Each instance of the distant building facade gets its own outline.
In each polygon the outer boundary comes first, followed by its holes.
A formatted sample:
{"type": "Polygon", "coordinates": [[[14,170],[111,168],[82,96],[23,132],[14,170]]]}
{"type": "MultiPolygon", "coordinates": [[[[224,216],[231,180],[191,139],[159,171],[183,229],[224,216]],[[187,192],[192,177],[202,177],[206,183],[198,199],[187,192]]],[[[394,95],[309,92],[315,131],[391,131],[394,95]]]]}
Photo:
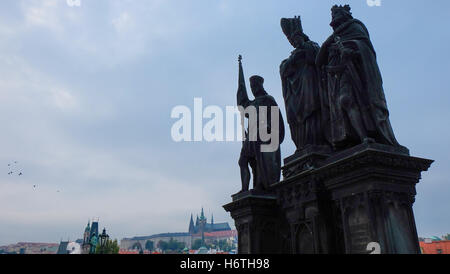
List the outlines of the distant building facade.
{"type": "Polygon", "coordinates": [[[419,244],[420,242],[420,247],[422,254],[450,254],[450,234],[446,235],[441,238],[435,236],[430,238],[421,238],[419,244]]]}
{"type": "Polygon", "coordinates": [[[75,242],[65,241],[61,241],[58,249],[56,254],[62,255],[63,254],[81,254],[81,246],[79,243],[75,242]]]}
{"type": "Polygon", "coordinates": [[[168,242],[172,239],[175,241],[182,242],[188,247],[191,247],[194,239],[190,233],[167,233],[157,234],[149,236],[137,237],[129,238],[125,238],[120,241],[120,250],[145,250],[146,245],[148,241],[152,241],[155,249],[161,241],[168,242]]]}
{"type": "Polygon", "coordinates": [[[197,215],[195,223],[192,214],[190,218],[188,232],[155,234],[155,235],[141,237],[125,238],[120,241],[120,246],[121,250],[135,250],[137,249],[144,250],[148,241],[153,242],[154,249],[158,247],[160,241],[168,242],[171,240],[184,243],[187,248],[191,248],[194,242],[200,238],[203,242],[210,242],[217,240],[229,239],[237,236],[236,231],[232,230],[228,223],[214,223],[214,218],[212,215],[210,223],[205,216],[203,208],[202,207],[200,217],[197,215]]]}
{"type": "Polygon", "coordinates": [[[19,242],[19,243],[6,246],[0,246],[0,254],[56,254],[59,246],[59,244],[55,243],[35,243],[19,242]]]}
{"type": "Polygon", "coordinates": [[[210,224],[208,223],[206,218],[204,214],[204,210],[202,208],[200,219],[197,215],[195,225],[193,219],[193,215],[191,215],[191,217],[189,227],[189,234],[194,235],[200,235],[205,232],[208,233],[220,231],[227,231],[231,230],[231,228],[228,223],[219,223],[215,224],[213,215],[212,215],[210,224]]]}

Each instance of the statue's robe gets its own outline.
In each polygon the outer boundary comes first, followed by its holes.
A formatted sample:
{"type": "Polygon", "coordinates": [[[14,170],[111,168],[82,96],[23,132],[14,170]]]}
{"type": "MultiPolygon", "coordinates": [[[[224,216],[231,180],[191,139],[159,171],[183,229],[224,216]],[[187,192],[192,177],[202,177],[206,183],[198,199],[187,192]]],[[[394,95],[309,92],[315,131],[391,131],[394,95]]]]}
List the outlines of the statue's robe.
{"type": "MultiPolygon", "coordinates": [[[[255,125],[257,127],[257,141],[252,141],[247,139],[243,142],[243,146],[239,163],[241,165],[246,164],[247,160],[250,163],[253,170],[253,174],[254,188],[258,190],[265,190],[272,184],[279,182],[281,173],[281,158],[280,145],[279,145],[277,150],[273,152],[261,152],[261,145],[270,143],[270,141],[265,142],[261,141],[259,134],[259,123],[260,119],[259,114],[259,106],[267,106],[267,128],[266,132],[270,133],[272,128],[271,117],[271,107],[278,107],[275,99],[264,91],[263,93],[256,96],[254,100],[249,100],[245,87],[243,88],[239,88],[237,99],[238,106],[242,106],[244,108],[251,106],[255,106],[257,113],[257,124],[255,125]]],[[[279,144],[281,144],[284,140],[285,133],[284,128],[284,123],[280,110],[279,113],[279,128],[277,129],[279,134],[279,144]]],[[[255,130],[249,128],[248,131],[255,130]]]]}
{"type": "Polygon", "coordinates": [[[326,52],[325,57],[327,61],[326,67],[327,75],[327,85],[330,108],[331,137],[334,144],[348,144],[348,140],[361,141],[355,133],[359,130],[365,132],[369,138],[373,138],[376,142],[395,146],[399,145],[394,135],[389,119],[389,114],[384,92],[381,74],[376,59],[376,53],[370,39],[368,31],[362,22],[356,19],[351,19],[336,28],[330,40],[339,37],[341,43],[335,42],[320,50],[326,52]],[[360,119],[362,128],[356,130],[350,119],[360,119]],[[351,54],[346,57],[342,55],[342,49],[347,49],[351,54]]]}
{"type": "Polygon", "coordinates": [[[283,61],[280,67],[280,72],[282,83],[283,96],[285,101],[287,120],[290,127],[291,135],[292,139],[299,151],[309,145],[321,145],[325,143],[324,134],[321,126],[322,122],[321,108],[323,100],[328,99],[324,96],[322,101],[319,87],[320,83],[319,74],[315,62],[319,47],[317,43],[310,41],[305,41],[303,48],[294,50],[289,58],[283,61]],[[303,52],[303,56],[298,54],[303,52]]]}

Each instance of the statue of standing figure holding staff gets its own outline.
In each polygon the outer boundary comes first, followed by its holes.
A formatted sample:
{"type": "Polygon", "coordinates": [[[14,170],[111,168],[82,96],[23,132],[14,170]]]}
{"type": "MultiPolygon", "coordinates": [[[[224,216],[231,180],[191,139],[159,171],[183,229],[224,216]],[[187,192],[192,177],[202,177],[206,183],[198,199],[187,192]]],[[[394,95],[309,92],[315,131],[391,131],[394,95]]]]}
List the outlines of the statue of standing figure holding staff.
{"type": "Polygon", "coordinates": [[[249,166],[252,168],[254,189],[261,191],[267,190],[269,186],[279,181],[281,172],[281,158],[280,145],[284,139],[284,124],[282,116],[275,99],[266,92],[263,85],[265,80],[262,77],[257,75],[250,77],[250,83],[252,92],[255,98],[251,101],[248,97],[242,65],[242,57],[239,55],[239,85],[237,95],[237,105],[240,107],[242,120],[248,119],[248,127],[243,144],[239,161],[239,165],[241,170],[242,192],[249,191],[250,180],[251,176],[249,166]]]}

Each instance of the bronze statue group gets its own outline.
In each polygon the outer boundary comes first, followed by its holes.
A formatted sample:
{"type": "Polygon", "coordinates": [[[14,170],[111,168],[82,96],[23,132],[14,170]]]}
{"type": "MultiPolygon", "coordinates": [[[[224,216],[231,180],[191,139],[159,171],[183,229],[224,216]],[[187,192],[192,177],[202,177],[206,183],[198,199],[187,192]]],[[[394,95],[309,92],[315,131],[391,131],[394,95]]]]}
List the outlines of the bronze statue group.
{"type": "MultiPolygon", "coordinates": [[[[286,116],[292,139],[300,157],[307,148],[327,148],[334,153],[362,143],[378,143],[391,146],[400,146],[396,140],[389,119],[389,113],[384,93],[382,79],[376,58],[376,53],[370,39],[369,32],[363,23],[352,16],[350,5],[340,6],[334,5],[332,9],[332,20],[330,25],[333,29],[332,35],[320,46],[304,33],[300,17],[281,19],[281,27],[289,42],[294,48],[290,56],[281,63],[280,70],[283,96],[286,109],[286,116]]],[[[271,185],[280,181],[281,157],[279,146],[284,140],[284,123],[280,113],[279,127],[272,128],[269,118],[267,123],[252,125],[260,127],[264,125],[266,131],[277,131],[279,140],[278,149],[272,152],[261,152],[261,145],[265,143],[258,135],[256,140],[251,140],[246,136],[239,161],[241,170],[242,192],[248,191],[250,183],[250,166],[252,170],[254,190],[265,191],[271,185]]],[[[266,92],[263,87],[264,79],[260,76],[251,76],[250,81],[251,89],[255,99],[249,100],[245,86],[244,76],[240,56],[239,61],[239,86],[236,103],[243,108],[252,106],[257,109],[262,106],[269,107],[278,107],[275,99],[266,92]]]]}

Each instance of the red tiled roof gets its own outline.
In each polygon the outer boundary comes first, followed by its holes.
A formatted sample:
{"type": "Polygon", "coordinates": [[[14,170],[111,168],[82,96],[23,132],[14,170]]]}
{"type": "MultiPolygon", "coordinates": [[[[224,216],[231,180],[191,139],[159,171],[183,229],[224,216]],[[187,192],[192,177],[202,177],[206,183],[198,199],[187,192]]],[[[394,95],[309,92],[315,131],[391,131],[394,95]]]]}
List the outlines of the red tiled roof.
{"type": "Polygon", "coordinates": [[[140,253],[137,251],[120,250],[119,253],[120,254],[128,255],[132,254],[136,254],[136,255],[140,253]]]}
{"type": "Polygon", "coordinates": [[[235,230],[229,230],[225,231],[219,231],[208,233],[204,233],[204,236],[207,237],[236,237],[237,235],[237,231],[235,230]]]}
{"type": "MultiPolygon", "coordinates": [[[[119,250],[119,254],[128,255],[138,255],[139,253],[139,251],[137,250],[125,250],[121,249],[123,250],[119,250]]],[[[160,253],[153,252],[153,253],[147,250],[145,250],[144,249],[143,254],[158,254],[160,253]]]]}
{"type": "Polygon", "coordinates": [[[422,251],[423,254],[450,254],[450,241],[446,240],[448,241],[435,241],[431,243],[420,242],[420,247],[422,251]],[[441,253],[438,252],[440,249],[441,253]]]}
{"type": "Polygon", "coordinates": [[[59,244],[55,243],[38,243],[24,242],[21,242],[17,243],[17,245],[21,245],[34,246],[59,246],[59,244]]]}

